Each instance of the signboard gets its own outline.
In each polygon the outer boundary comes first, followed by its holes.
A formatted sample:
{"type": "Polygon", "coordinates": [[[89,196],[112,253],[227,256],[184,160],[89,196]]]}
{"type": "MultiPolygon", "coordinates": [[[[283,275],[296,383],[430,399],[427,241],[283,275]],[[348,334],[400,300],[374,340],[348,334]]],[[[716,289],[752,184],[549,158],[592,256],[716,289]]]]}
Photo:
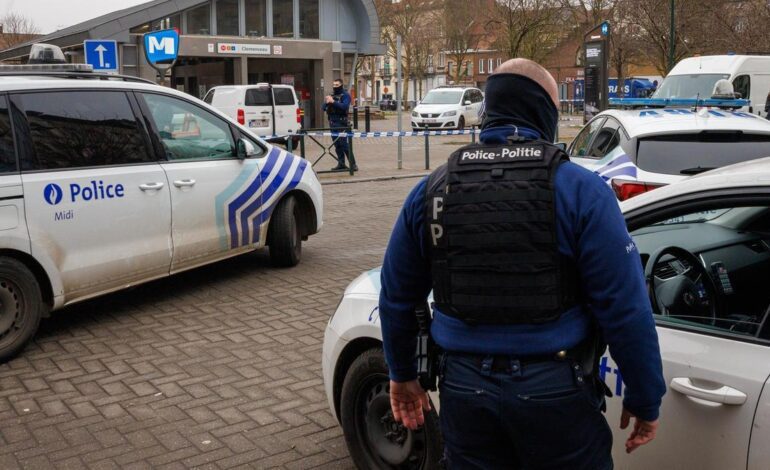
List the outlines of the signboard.
{"type": "Polygon", "coordinates": [[[116,41],[112,40],[85,40],[84,45],[85,59],[86,63],[91,65],[94,71],[111,72],[117,72],[119,63],[117,45],[116,41]]]}
{"type": "Polygon", "coordinates": [[[273,48],[273,54],[276,55],[281,55],[283,54],[282,49],[282,45],[274,45],[273,48]]]}
{"type": "Polygon", "coordinates": [[[610,26],[608,22],[604,22],[584,36],[584,69],[583,73],[584,81],[583,87],[584,105],[584,122],[588,121],[595,115],[608,108],[608,63],[610,26]]]}
{"type": "Polygon", "coordinates": [[[217,52],[220,54],[240,54],[263,55],[271,55],[271,47],[267,44],[250,44],[228,43],[217,43],[217,52]]]}
{"type": "Polygon", "coordinates": [[[151,66],[166,65],[169,69],[178,57],[180,37],[177,31],[173,29],[150,32],[144,35],[144,44],[145,56],[148,62],[151,66]]]}

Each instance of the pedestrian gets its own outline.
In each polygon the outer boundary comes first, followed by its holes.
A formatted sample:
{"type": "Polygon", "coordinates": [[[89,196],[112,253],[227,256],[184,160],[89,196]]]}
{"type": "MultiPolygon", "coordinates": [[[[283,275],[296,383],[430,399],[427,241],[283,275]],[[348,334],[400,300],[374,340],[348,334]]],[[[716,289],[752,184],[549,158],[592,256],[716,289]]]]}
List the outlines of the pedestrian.
{"type": "MultiPolygon", "coordinates": [[[[323,109],[328,115],[330,129],[334,132],[348,132],[351,130],[349,124],[348,113],[351,102],[351,95],[344,89],[342,80],[336,78],[333,82],[333,94],[325,96],[325,101],[323,105],[323,109]]],[[[350,149],[347,137],[334,137],[334,143],[335,151],[338,163],[332,170],[348,170],[344,159],[347,157],[354,172],[358,170],[355,163],[350,157],[350,149]]]]}
{"type": "Polygon", "coordinates": [[[384,350],[390,373],[390,398],[394,418],[411,430],[424,424],[424,411],[430,408],[428,397],[416,379],[415,345],[418,328],[414,312],[433,289],[434,303],[431,337],[442,348],[439,364],[440,423],[445,446],[444,459],[449,468],[612,469],[612,433],[602,413],[607,389],[595,369],[605,341],[622,374],[626,386],[620,427],[625,429],[632,419],[635,425],[624,445],[628,453],[655,438],[660,404],[665,388],[658,341],[638,251],[627,230],[613,192],[601,178],[571,162],[553,142],[557,128],[558,89],[554,80],[544,68],[524,58],[505,62],[486,81],[486,111],[479,144],[464,147],[411,191],[395,224],[383,263],[379,304],[384,350]]]}

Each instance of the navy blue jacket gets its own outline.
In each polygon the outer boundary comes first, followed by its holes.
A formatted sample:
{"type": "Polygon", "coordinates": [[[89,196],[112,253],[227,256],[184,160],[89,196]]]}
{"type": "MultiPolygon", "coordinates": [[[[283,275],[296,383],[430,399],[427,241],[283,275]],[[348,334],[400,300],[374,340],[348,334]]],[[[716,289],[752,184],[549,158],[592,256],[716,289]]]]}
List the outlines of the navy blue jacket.
{"type": "Polygon", "coordinates": [[[351,101],[351,97],[349,93],[343,89],[334,95],[339,96],[339,99],[330,104],[324,103],[321,108],[329,115],[330,120],[334,119],[338,119],[342,117],[347,117],[351,101]]]}
{"type": "MultiPolygon", "coordinates": [[[[639,254],[626,226],[613,192],[599,176],[568,161],[558,168],[554,177],[558,250],[577,264],[587,305],[568,310],[555,322],[537,325],[470,325],[435,310],[431,331],[433,338],[444,350],[488,354],[530,355],[551,353],[576,346],[589,332],[591,316],[598,321],[613,358],[619,366],[625,385],[624,407],[643,420],[656,420],[665,388],[658,341],[639,254]]],[[[386,359],[393,381],[407,381],[417,378],[415,352],[417,329],[414,307],[425,301],[432,287],[430,267],[430,246],[424,221],[426,177],[411,191],[395,224],[382,266],[379,306],[386,359]]],[[[493,129],[480,137],[483,143],[503,143],[510,130],[493,129]]],[[[519,129],[522,136],[530,133],[529,129],[519,129]]]]}

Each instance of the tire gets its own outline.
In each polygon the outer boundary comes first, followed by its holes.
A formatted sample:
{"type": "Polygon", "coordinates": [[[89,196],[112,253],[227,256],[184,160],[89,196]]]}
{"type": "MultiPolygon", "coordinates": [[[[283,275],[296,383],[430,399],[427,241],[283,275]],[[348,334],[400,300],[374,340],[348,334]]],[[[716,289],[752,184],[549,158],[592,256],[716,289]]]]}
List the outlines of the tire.
{"type": "Polygon", "coordinates": [[[296,200],[290,196],[281,200],[272,215],[268,235],[268,241],[270,258],[273,265],[279,267],[291,267],[295,266],[300,262],[301,256],[302,240],[297,219],[296,200]]]}
{"type": "Polygon", "coordinates": [[[46,307],[43,301],[40,287],[36,278],[27,266],[18,260],[8,257],[0,257],[0,363],[4,363],[17,355],[31,339],[37,330],[46,307]]]}
{"type": "Polygon", "coordinates": [[[461,116],[458,121],[457,131],[458,130],[464,130],[465,128],[465,120],[463,116],[461,116]]]}
{"type": "Polygon", "coordinates": [[[443,453],[443,443],[440,431],[438,416],[433,405],[425,417],[425,424],[419,431],[411,431],[394,422],[390,411],[388,370],[382,349],[376,348],[366,351],[354,360],[347,372],[343,383],[340,406],[341,410],[341,422],[345,439],[352,458],[359,469],[414,469],[429,470],[441,468],[439,463],[443,453]]]}

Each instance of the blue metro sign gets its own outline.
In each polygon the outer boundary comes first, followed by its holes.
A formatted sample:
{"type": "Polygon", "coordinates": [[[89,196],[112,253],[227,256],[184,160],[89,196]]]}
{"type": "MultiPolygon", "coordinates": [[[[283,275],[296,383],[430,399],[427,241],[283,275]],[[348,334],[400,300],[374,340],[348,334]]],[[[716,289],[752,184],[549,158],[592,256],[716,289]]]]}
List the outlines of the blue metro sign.
{"type": "Polygon", "coordinates": [[[144,35],[144,46],[146,59],[152,66],[163,62],[173,62],[178,57],[180,39],[179,34],[176,30],[172,29],[156,31],[144,35]]]}

